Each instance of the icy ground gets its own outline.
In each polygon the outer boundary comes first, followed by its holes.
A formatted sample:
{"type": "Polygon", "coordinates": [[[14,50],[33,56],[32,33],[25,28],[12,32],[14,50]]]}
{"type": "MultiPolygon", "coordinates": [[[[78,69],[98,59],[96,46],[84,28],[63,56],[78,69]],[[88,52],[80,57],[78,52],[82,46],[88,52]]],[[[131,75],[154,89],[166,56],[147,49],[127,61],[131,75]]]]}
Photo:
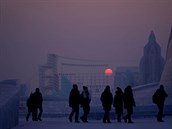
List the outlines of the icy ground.
{"type": "Polygon", "coordinates": [[[89,123],[81,123],[83,122],[77,123],[70,123],[67,118],[44,118],[42,122],[33,122],[31,121],[27,122],[23,119],[20,119],[19,124],[17,127],[11,128],[14,129],[172,129],[172,118],[171,116],[169,117],[165,117],[164,120],[166,122],[162,122],[160,123],[156,121],[156,118],[138,118],[133,119],[134,123],[133,124],[123,123],[125,122],[118,123],[114,120],[111,120],[112,123],[108,124],[107,123],[105,124],[100,120],[90,120],[89,123]]]}

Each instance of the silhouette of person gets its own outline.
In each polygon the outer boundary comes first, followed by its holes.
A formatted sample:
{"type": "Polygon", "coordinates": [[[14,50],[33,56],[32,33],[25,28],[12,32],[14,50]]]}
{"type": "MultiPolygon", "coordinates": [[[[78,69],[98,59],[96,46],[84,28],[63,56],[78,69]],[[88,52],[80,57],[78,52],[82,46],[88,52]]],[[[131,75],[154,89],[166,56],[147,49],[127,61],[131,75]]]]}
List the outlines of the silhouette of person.
{"type": "Polygon", "coordinates": [[[111,123],[109,116],[110,110],[111,110],[111,106],[113,102],[113,98],[112,94],[110,90],[110,86],[107,85],[104,91],[102,92],[101,96],[100,100],[101,98],[102,105],[105,112],[104,115],[103,119],[103,123],[111,123]]]}
{"type": "Polygon", "coordinates": [[[115,108],[115,109],[117,116],[117,121],[120,122],[121,122],[121,116],[123,113],[123,93],[121,88],[117,87],[117,89],[115,93],[113,105],[115,108]]]}
{"type": "Polygon", "coordinates": [[[28,109],[28,112],[26,116],[26,121],[29,121],[29,117],[32,112],[32,120],[34,120],[34,115],[33,117],[34,113],[34,107],[35,109],[34,105],[34,101],[33,94],[32,92],[27,100],[26,105],[28,109]]]}
{"type": "Polygon", "coordinates": [[[131,116],[133,113],[133,108],[135,105],[135,101],[133,95],[132,89],[130,85],[126,87],[124,93],[124,109],[125,107],[127,111],[127,115],[125,116],[124,117],[124,122],[127,122],[128,119],[128,123],[133,123],[132,119],[131,121],[131,116]]]}
{"type": "Polygon", "coordinates": [[[43,100],[42,93],[41,93],[39,88],[36,88],[34,94],[33,93],[34,99],[35,103],[34,101],[35,105],[34,118],[35,121],[39,121],[38,120],[42,121],[41,117],[42,115],[43,110],[42,106],[43,100]],[[39,109],[39,113],[38,115],[38,111],[39,109]]]}
{"type": "Polygon", "coordinates": [[[72,110],[69,116],[69,121],[72,122],[72,118],[75,112],[75,122],[78,123],[79,123],[78,117],[79,115],[79,110],[80,98],[80,94],[78,88],[79,87],[75,84],[73,84],[73,87],[69,95],[69,105],[72,109],[72,110]]]}
{"type": "Polygon", "coordinates": [[[84,122],[88,122],[87,118],[90,111],[90,105],[89,105],[91,101],[91,97],[89,91],[88,92],[88,87],[84,86],[83,85],[83,90],[81,94],[81,107],[83,108],[83,112],[84,112],[83,116],[81,116],[81,120],[84,122]]]}
{"type": "Polygon", "coordinates": [[[163,122],[162,118],[163,116],[163,112],[164,106],[165,98],[168,97],[167,93],[165,92],[164,87],[163,85],[160,85],[159,89],[156,90],[155,94],[155,98],[157,101],[156,102],[159,112],[158,110],[157,119],[158,122],[163,122]]]}

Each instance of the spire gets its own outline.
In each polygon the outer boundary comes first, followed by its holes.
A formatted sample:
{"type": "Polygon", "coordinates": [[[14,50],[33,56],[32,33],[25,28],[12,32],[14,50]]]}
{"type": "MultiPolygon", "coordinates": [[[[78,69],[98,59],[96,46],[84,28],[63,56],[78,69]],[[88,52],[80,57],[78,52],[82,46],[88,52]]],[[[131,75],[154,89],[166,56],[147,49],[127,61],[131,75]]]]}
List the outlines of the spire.
{"type": "Polygon", "coordinates": [[[156,39],[155,35],[153,31],[151,31],[151,34],[149,36],[149,41],[156,41],[156,39]]]}
{"type": "Polygon", "coordinates": [[[166,56],[166,60],[168,60],[172,55],[171,55],[172,41],[172,28],[171,26],[171,30],[168,43],[167,48],[166,56]]]}
{"type": "Polygon", "coordinates": [[[172,28],[171,26],[171,31],[169,39],[169,43],[171,39],[172,41],[172,28]]]}

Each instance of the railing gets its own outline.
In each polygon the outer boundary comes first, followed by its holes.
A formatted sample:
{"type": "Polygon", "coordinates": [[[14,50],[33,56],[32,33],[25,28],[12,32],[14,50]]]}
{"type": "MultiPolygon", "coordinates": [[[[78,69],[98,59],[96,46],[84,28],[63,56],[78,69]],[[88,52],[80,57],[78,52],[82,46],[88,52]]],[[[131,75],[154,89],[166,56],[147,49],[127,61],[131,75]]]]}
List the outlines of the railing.
{"type": "Polygon", "coordinates": [[[147,88],[153,87],[157,87],[159,83],[160,82],[153,82],[155,83],[151,83],[137,86],[133,87],[132,89],[135,91],[141,90],[147,88]]]}

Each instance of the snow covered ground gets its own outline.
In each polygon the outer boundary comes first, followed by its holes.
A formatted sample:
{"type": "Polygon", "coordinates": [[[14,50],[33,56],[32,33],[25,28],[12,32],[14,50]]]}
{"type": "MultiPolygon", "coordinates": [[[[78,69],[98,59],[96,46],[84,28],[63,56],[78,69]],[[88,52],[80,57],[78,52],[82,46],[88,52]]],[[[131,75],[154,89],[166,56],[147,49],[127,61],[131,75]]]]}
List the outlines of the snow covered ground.
{"type": "Polygon", "coordinates": [[[112,123],[108,124],[104,124],[101,120],[90,120],[89,123],[81,123],[83,122],[77,123],[70,123],[67,118],[44,118],[42,122],[34,122],[30,121],[26,122],[24,119],[20,119],[19,125],[16,127],[11,129],[171,129],[172,127],[172,117],[167,116],[164,118],[165,122],[160,123],[155,120],[157,119],[152,117],[150,118],[141,118],[133,119],[134,123],[133,124],[123,123],[125,122],[118,123],[114,120],[111,120],[112,123]]]}

